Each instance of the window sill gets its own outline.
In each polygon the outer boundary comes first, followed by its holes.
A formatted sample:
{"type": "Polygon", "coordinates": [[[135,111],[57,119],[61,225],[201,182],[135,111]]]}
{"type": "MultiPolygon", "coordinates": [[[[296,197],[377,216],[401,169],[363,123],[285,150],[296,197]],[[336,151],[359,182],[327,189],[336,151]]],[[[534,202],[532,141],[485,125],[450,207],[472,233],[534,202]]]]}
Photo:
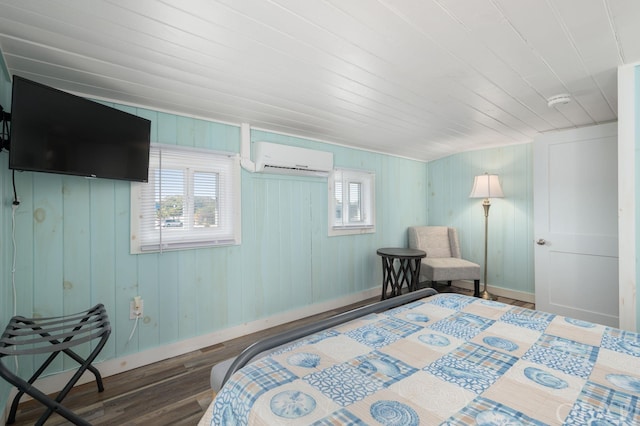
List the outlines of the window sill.
{"type": "Polygon", "coordinates": [[[355,227],[329,227],[328,237],[336,236],[351,235],[355,235],[368,234],[375,233],[375,227],[371,226],[365,227],[355,227]]]}

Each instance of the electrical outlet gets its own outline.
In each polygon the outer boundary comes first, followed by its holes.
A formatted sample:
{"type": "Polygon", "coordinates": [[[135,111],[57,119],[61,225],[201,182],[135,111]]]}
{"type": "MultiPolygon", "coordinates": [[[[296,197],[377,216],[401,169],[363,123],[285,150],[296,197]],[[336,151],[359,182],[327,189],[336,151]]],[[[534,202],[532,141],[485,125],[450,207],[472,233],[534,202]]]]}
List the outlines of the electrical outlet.
{"type": "Polygon", "coordinates": [[[136,296],[130,303],[130,319],[142,318],[143,314],[143,308],[144,306],[143,301],[140,296],[136,296]]]}

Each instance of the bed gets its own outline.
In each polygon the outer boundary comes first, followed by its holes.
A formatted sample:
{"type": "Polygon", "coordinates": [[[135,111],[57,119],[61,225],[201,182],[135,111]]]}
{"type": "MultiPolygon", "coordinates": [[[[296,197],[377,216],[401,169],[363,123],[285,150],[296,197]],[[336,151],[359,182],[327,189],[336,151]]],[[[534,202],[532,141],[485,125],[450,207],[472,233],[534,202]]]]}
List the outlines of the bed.
{"type": "Polygon", "coordinates": [[[600,425],[640,425],[640,334],[542,312],[447,292],[422,298],[379,312],[372,308],[362,316],[313,333],[287,344],[278,341],[253,348],[247,357],[254,360],[238,370],[246,360],[242,355],[232,362],[228,377],[199,424],[303,425],[419,425],[443,424],[450,425],[536,425],[551,424],[600,425]]]}

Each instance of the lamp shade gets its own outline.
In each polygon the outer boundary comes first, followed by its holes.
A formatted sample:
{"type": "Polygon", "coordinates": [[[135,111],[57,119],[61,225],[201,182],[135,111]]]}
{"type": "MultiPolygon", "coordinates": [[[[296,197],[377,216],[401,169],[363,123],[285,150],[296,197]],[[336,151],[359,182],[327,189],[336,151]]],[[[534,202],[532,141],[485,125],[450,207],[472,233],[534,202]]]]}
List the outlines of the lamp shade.
{"type": "Polygon", "coordinates": [[[490,175],[486,173],[483,175],[475,176],[472,190],[469,196],[471,198],[482,198],[486,199],[491,198],[502,198],[504,195],[497,175],[490,175]]]}

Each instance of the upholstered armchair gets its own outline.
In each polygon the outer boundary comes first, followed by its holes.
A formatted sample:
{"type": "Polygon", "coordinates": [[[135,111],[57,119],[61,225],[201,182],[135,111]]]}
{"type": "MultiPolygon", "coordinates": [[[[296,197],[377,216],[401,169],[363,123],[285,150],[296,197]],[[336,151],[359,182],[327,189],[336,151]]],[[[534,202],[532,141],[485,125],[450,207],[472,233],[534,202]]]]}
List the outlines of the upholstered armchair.
{"type": "Polygon", "coordinates": [[[415,226],[408,228],[409,247],[425,251],[428,255],[421,261],[420,281],[429,281],[431,285],[440,281],[447,281],[450,286],[453,280],[474,280],[474,296],[478,297],[480,293],[479,285],[481,274],[480,265],[461,258],[461,254],[457,231],[455,228],[443,226],[415,226]]]}

